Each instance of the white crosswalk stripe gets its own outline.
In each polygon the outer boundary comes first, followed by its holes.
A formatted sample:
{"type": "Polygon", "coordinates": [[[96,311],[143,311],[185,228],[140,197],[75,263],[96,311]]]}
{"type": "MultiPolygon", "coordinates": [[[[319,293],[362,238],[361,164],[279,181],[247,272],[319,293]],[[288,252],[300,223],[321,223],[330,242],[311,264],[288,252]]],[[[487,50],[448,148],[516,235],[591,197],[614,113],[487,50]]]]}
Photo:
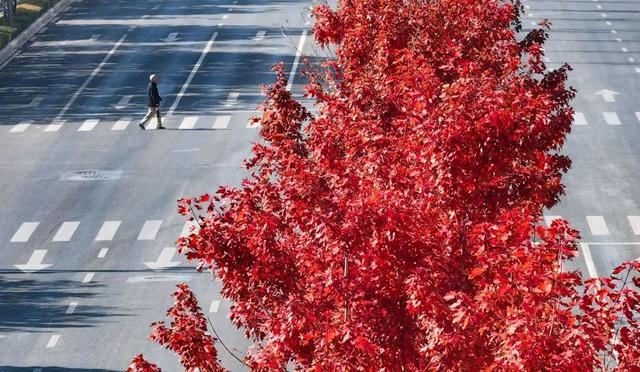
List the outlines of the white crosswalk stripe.
{"type": "Polygon", "coordinates": [[[112,241],[122,221],[105,221],[102,226],[94,240],[97,241],[112,241]]]}
{"type": "Polygon", "coordinates": [[[620,125],[622,124],[616,112],[603,112],[603,115],[608,125],[620,125]]]}
{"type": "Polygon", "coordinates": [[[237,92],[233,92],[229,94],[227,99],[225,103],[225,107],[231,107],[236,104],[239,96],[239,93],[237,92]]]}
{"type": "Polygon", "coordinates": [[[178,128],[183,130],[184,129],[193,129],[197,123],[198,117],[190,116],[184,118],[178,128]]]}
{"type": "Polygon", "coordinates": [[[217,116],[215,121],[213,125],[213,129],[225,129],[228,127],[231,117],[232,116],[225,115],[223,116],[217,116]]]}
{"type": "Polygon", "coordinates": [[[577,125],[587,125],[588,123],[585,116],[582,112],[575,112],[574,115],[574,124],[577,125]]]}
{"type": "Polygon", "coordinates": [[[198,228],[198,223],[195,221],[187,221],[184,225],[180,235],[180,237],[186,237],[190,235],[192,233],[196,232],[198,228]]]}
{"type": "Polygon", "coordinates": [[[552,223],[555,219],[559,219],[563,217],[556,215],[545,215],[544,218],[545,222],[548,227],[550,227],[552,223]]]}
{"type": "Polygon", "coordinates": [[[44,132],[55,132],[59,131],[66,122],[65,120],[57,120],[59,121],[55,121],[48,125],[47,126],[44,130],[44,132]]]}
{"type": "Polygon", "coordinates": [[[599,236],[610,235],[609,229],[603,217],[604,216],[586,216],[587,222],[589,226],[590,230],[593,235],[599,236]]]}
{"type": "Polygon", "coordinates": [[[630,224],[635,235],[640,235],[640,216],[627,216],[629,223],[630,224]]]}
{"type": "Polygon", "coordinates": [[[119,119],[112,127],[111,130],[114,131],[122,131],[126,129],[128,127],[132,120],[131,118],[121,118],[123,119],[119,119]]]}
{"type": "Polygon", "coordinates": [[[163,221],[161,220],[150,220],[145,222],[136,240],[154,240],[156,237],[163,221]]]}
{"type": "Polygon", "coordinates": [[[71,240],[80,223],[79,221],[69,221],[63,223],[58,230],[52,241],[57,242],[67,242],[71,240]]]}
{"type": "Polygon", "coordinates": [[[32,123],[32,121],[25,121],[15,125],[9,132],[12,133],[20,133],[25,131],[32,123]]]}
{"type": "Polygon", "coordinates": [[[39,222],[24,222],[15,233],[12,238],[10,242],[28,242],[31,236],[39,225],[39,222]]]}
{"type": "Polygon", "coordinates": [[[89,131],[93,130],[99,122],[99,120],[95,119],[87,119],[89,120],[85,120],[78,130],[78,131],[82,132],[89,131]]]}

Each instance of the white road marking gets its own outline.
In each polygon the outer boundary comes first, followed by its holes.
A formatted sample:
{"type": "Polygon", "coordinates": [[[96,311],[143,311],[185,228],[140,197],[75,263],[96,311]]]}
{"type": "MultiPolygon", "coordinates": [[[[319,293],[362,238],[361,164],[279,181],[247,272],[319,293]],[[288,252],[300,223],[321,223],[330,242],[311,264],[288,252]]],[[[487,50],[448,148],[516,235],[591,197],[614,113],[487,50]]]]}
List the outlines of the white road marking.
{"type": "Polygon", "coordinates": [[[217,36],[217,32],[214,32],[202,52],[199,58],[175,99],[173,103],[168,112],[168,116],[172,116],[178,104],[182,98],[192,80],[197,72],[205,57],[209,52],[217,36]]]}
{"type": "Polygon", "coordinates": [[[193,116],[189,116],[184,118],[178,128],[179,129],[193,129],[197,123],[198,117],[193,116]]]}
{"type": "Polygon", "coordinates": [[[629,222],[635,235],[640,235],[640,216],[627,216],[629,222]]]}
{"type": "Polygon", "coordinates": [[[139,276],[135,276],[127,278],[126,282],[129,283],[155,282],[186,282],[191,280],[192,276],[190,275],[162,274],[164,275],[155,275],[139,276]]]}
{"type": "Polygon", "coordinates": [[[620,125],[622,124],[616,112],[603,112],[603,115],[608,125],[620,125]]]}
{"type": "Polygon", "coordinates": [[[19,133],[23,132],[31,125],[32,121],[25,121],[15,125],[9,132],[12,133],[19,133]]]}
{"type": "Polygon", "coordinates": [[[150,220],[145,222],[136,240],[151,240],[155,239],[157,235],[163,221],[161,220],[150,220]]]}
{"type": "Polygon", "coordinates": [[[605,22],[607,26],[611,26],[613,24],[609,21],[607,21],[605,22]]]}
{"type": "Polygon", "coordinates": [[[130,118],[124,118],[120,119],[115,123],[111,129],[113,131],[121,131],[126,129],[131,122],[133,120],[130,118]]]}
{"type": "Polygon", "coordinates": [[[26,222],[22,223],[18,230],[14,234],[10,242],[28,242],[31,236],[38,226],[40,222],[26,222]]]}
{"type": "Polygon", "coordinates": [[[166,247],[162,249],[162,250],[159,256],[156,261],[152,262],[143,262],[146,266],[155,271],[159,271],[167,269],[171,267],[175,267],[181,263],[177,261],[172,261],[173,258],[176,252],[176,248],[172,247],[166,247]]]}
{"type": "Polygon", "coordinates": [[[46,97],[41,96],[37,96],[32,99],[30,103],[25,106],[32,108],[37,107],[38,107],[44,99],[46,97]]]}
{"type": "Polygon", "coordinates": [[[220,304],[220,300],[213,300],[211,304],[209,309],[209,313],[217,313],[220,304]]]}
{"type": "Polygon", "coordinates": [[[532,21],[529,23],[533,26],[536,26],[537,24],[537,23],[532,21]]]}
{"type": "Polygon", "coordinates": [[[222,16],[222,19],[227,19],[228,18],[228,14],[227,16],[226,14],[222,16]]]}
{"type": "Polygon", "coordinates": [[[239,96],[239,93],[237,92],[233,92],[229,94],[225,103],[225,107],[231,107],[236,104],[239,96]]]}
{"type": "Polygon", "coordinates": [[[626,58],[628,59],[628,61],[633,63],[634,61],[635,63],[635,59],[631,57],[626,58]]]}
{"type": "Polygon", "coordinates": [[[176,37],[178,36],[178,33],[176,32],[171,32],[173,33],[169,33],[167,37],[163,38],[162,38],[159,40],[166,42],[164,43],[174,42],[180,39],[180,38],[176,37]]]}
{"type": "Polygon", "coordinates": [[[105,221],[102,226],[97,235],[94,241],[111,241],[114,237],[122,221],[105,221]]]}
{"type": "Polygon", "coordinates": [[[217,116],[215,121],[213,125],[213,129],[223,129],[227,128],[230,122],[231,116],[225,115],[223,116],[217,116]]]}
{"type": "Polygon", "coordinates": [[[259,122],[256,122],[254,123],[250,121],[248,121],[247,126],[247,128],[254,129],[256,129],[260,127],[261,126],[259,122]]]}
{"type": "Polygon", "coordinates": [[[266,31],[262,30],[260,31],[258,31],[253,39],[253,40],[258,41],[260,41],[264,39],[266,34],[266,31]]]}
{"type": "Polygon", "coordinates": [[[99,39],[101,36],[101,34],[94,34],[90,37],[89,41],[95,41],[99,40],[99,39]]]}
{"type": "Polygon", "coordinates": [[[60,338],[60,336],[59,334],[56,334],[52,335],[48,342],[46,346],[46,348],[52,348],[56,346],[60,338]]]}
{"type": "Polygon", "coordinates": [[[556,215],[545,215],[544,218],[545,222],[548,227],[550,227],[553,221],[553,220],[558,219],[563,217],[556,215]]]}
{"type": "Polygon", "coordinates": [[[70,302],[66,311],[65,310],[65,314],[73,314],[75,311],[78,305],[78,302],[70,302]]]}
{"type": "Polygon", "coordinates": [[[611,33],[616,34],[617,32],[614,28],[613,30],[612,28],[611,33]]]}
{"type": "Polygon", "coordinates": [[[127,107],[133,97],[133,95],[125,95],[120,98],[120,99],[113,107],[118,110],[121,110],[127,107]]]}
{"type": "Polygon", "coordinates": [[[609,16],[605,13],[601,13],[601,17],[606,18],[609,16]]]}
{"type": "Polygon", "coordinates": [[[627,51],[629,50],[625,47],[622,47],[621,50],[625,53],[629,52],[627,51]]]}
{"type": "Polygon", "coordinates": [[[49,264],[41,264],[48,250],[34,250],[27,263],[23,265],[13,265],[18,269],[26,273],[31,273],[48,268],[53,265],[49,264]]]}
{"type": "Polygon", "coordinates": [[[220,23],[216,26],[220,27],[224,26],[224,23],[220,23]]]}
{"type": "Polygon", "coordinates": [[[82,281],[82,283],[88,283],[92,281],[95,274],[94,272],[91,272],[86,274],[82,281]]]}
{"type": "Polygon", "coordinates": [[[47,125],[47,126],[44,130],[44,132],[56,132],[65,124],[66,120],[54,120],[51,124],[47,125]]]}
{"type": "Polygon", "coordinates": [[[620,94],[620,93],[607,89],[603,89],[594,93],[596,95],[601,95],[604,101],[607,102],[612,103],[610,102],[615,102],[615,96],[620,94]]]}
{"type": "Polygon", "coordinates": [[[640,121],[640,112],[635,112],[635,115],[638,121],[640,121]]]}
{"type": "Polygon", "coordinates": [[[595,6],[598,8],[596,9],[602,9],[602,6],[600,5],[595,6]]]}
{"type": "Polygon", "coordinates": [[[195,233],[198,231],[199,227],[198,223],[194,220],[195,221],[186,221],[181,232],[180,237],[186,237],[190,235],[191,233],[195,233]]]}
{"type": "Polygon", "coordinates": [[[79,131],[89,131],[93,130],[96,126],[98,124],[99,120],[95,119],[87,119],[89,120],[85,120],[78,130],[79,131]]]}
{"type": "Polygon", "coordinates": [[[586,216],[587,222],[591,231],[592,235],[596,235],[601,236],[606,235],[610,235],[610,232],[606,223],[602,216],[586,216]]]}
{"type": "Polygon", "coordinates": [[[60,120],[84,90],[90,83],[93,79],[106,64],[109,58],[111,57],[124,41],[128,34],[124,34],[119,40],[112,48],[107,54],[98,66],[94,69],[90,75],[72,96],[70,99],[60,111],[57,115],[55,120],[60,120]]]}
{"type": "Polygon", "coordinates": [[[158,123],[157,125],[157,120],[154,118],[152,118],[150,122],[146,125],[146,130],[153,130],[157,129],[158,123]]]}
{"type": "Polygon", "coordinates": [[[574,124],[577,125],[587,125],[588,123],[585,116],[582,112],[575,112],[574,115],[574,124]]]}
{"type": "Polygon", "coordinates": [[[618,42],[622,42],[622,39],[620,38],[616,38],[617,43],[618,42]]]}
{"type": "Polygon", "coordinates": [[[99,252],[97,256],[99,258],[104,258],[108,252],[109,249],[107,248],[102,248],[99,252]]]}
{"type": "Polygon", "coordinates": [[[580,243],[580,247],[583,253],[583,254],[588,271],[591,278],[597,278],[598,276],[592,257],[590,249],[589,244],[585,243],[580,243]]]}
{"type": "Polygon", "coordinates": [[[291,92],[291,90],[299,61],[301,56],[303,52],[304,45],[307,35],[307,30],[304,30],[300,38],[299,43],[296,50],[296,54],[289,77],[288,82],[286,89],[291,92]]]}
{"type": "Polygon", "coordinates": [[[58,230],[52,241],[57,242],[65,242],[70,241],[78,227],[80,223],[79,221],[69,221],[63,223],[58,230]]]}

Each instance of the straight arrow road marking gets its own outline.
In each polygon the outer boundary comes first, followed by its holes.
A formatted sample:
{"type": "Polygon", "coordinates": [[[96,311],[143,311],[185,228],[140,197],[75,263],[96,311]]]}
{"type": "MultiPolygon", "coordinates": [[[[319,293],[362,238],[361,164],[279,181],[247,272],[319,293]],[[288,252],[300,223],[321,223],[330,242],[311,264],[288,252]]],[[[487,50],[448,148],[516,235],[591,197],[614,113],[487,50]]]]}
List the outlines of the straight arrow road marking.
{"type": "Polygon", "coordinates": [[[161,38],[160,40],[165,42],[165,43],[178,41],[180,39],[177,37],[178,33],[177,32],[173,32],[168,34],[168,36],[164,38],[161,38]]]}
{"type": "Polygon", "coordinates": [[[105,221],[102,226],[94,240],[97,241],[111,241],[114,237],[122,221],[105,221]]]}
{"type": "Polygon", "coordinates": [[[172,261],[173,257],[176,252],[176,249],[172,247],[166,247],[162,249],[162,250],[158,258],[155,262],[145,262],[146,266],[155,271],[161,271],[169,268],[174,267],[180,264],[180,262],[172,261]]]}
{"type": "Polygon", "coordinates": [[[33,122],[34,121],[25,121],[15,125],[9,132],[12,133],[21,133],[25,131],[33,122]]]}
{"type": "Polygon", "coordinates": [[[216,119],[213,125],[213,129],[225,129],[228,127],[231,117],[226,115],[224,116],[220,116],[216,117],[216,119]]]}
{"type": "Polygon", "coordinates": [[[64,222],[60,227],[57,232],[52,241],[57,242],[69,242],[77,229],[80,223],[79,221],[72,221],[70,222],[64,222]]]}
{"type": "Polygon", "coordinates": [[[304,45],[307,35],[307,30],[304,30],[300,38],[299,43],[296,50],[296,54],[292,68],[289,76],[288,83],[286,89],[287,91],[291,91],[298,64],[303,51],[304,45]]]}
{"type": "Polygon", "coordinates": [[[204,59],[211,49],[216,37],[217,37],[217,32],[214,32],[202,52],[199,58],[175,99],[169,110],[168,115],[169,117],[172,116],[176,108],[194,77],[201,65],[204,59]]]}
{"type": "Polygon", "coordinates": [[[615,112],[603,112],[603,114],[604,118],[608,125],[620,125],[622,124],[618,116],[615,112]]]}
{"type": "Polygon", "coordinates": [[[113,126],[111,129],[113,131],[122,131],[126,129],[131,122],[133,120],[130,118],[122,118],[124,119],[119,119],[113,126]]]}
{"type": "Polygon", "coordinates": [[[156,237],[162,223],[162,220],[150,220],[146,221],[137,238],[137,240],[154,240],[156,237]]]}
{"type": "Polygon", "coordinates": [[[26,273],[31,273],[48,268],[53,265],[49,264],[41,264],[48,250],[35,250],[32,254],[27,263],[23,265],[13,265],[18,269],[26,273]]]}
{"type": "Polygon", "coordinates": [[[60,338],[60,336],[59,334],[56,334],[52,335],[48,342],[46,346],[46,348],[52,348],[56,346],[60,338]]]}
{"type": "Polygon", "coordinates": [[[87,119],[89,120],[85,120],[78,130],[80,132],[84,132],[93,130],[95,128],[99,121],[98,119],[87,119]]]}
{"type": "Polygon", "coordinates": [[[28,242],[31,236],[38,226],[40,222],[26,222],[22,223],[18,230],[14,234],[10,242],[28,242]]]}
{"type": "Polygon", "coordinates": [[[197,123],[198,117],[191,116],[189,117],[185,117],[182,121],[178,128],[179,129],[183,130],[184,129],[193,129],[197,123]]]}
{"type": "Polygon", "coordinates": [[[593,94],[600,95],[601,95],[605,102],[615,102],[615,95],[617,95],[620,93],[606,89],[603,89],[593,94]]]}
{"type": "Polygon", "coordinates": [[[121,110],[125,108],[129,105],[129,103],[133,97],[133,95],[125,95],[121,97],[121,98],[113,107],[118,110],[121,110]]]}
{"type": "Polygon", "coordinates": [[[220,304],[220,300],[213,300],[211,304],[209,309],[209,313],[217,313],[220,304]]]}

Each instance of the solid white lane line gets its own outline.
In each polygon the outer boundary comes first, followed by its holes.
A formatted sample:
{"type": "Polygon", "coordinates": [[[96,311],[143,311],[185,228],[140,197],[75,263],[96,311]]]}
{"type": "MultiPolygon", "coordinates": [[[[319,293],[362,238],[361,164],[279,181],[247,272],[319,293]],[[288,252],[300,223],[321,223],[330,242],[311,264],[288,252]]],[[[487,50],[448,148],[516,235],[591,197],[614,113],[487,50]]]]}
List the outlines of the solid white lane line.
{"type": "Polygon", "coordinates": [[[102,248],[99,252],[97,256],[99,258],[104,258],[108,252],[109,249],[107,248],[102,248]]]}
{"type": "Polygon", "coordinates": [[[231,116],[225,115],[223,116],[217,116],[215,121],[213,125],[213,129],[226,129],[228,126],[230,122],[231,116]]]}
{"type": "Polygon", "coordinates": [[[102,226],[97,235],[94,241],[108,241],[112,240],[120,225],[122,221],[105,221],[102,226]]]}
{"type": "Polygon", "coordinates": [[[186,237],[190,235],[191,233],[195,233],[197,232],[199,228],[198,224],[195,220],[193,221],[186,221],[181,232],[180,237],[186,237]]]}
{"type": "Polygon", "coordinates": [[[145,222],[136,240],[151,240],[155,239],[162,223],[162,220],[150,220],[145,222]]]}
{"type": "Polygon", "coordinates": [[[52,348],[56,346],[60,338],[60,336],[59,334],[56,334],[52,335],[48,342],[46,346],[46,348],[52,348]]]}
{"type": "Polygon", "coordinates": [[[18,230],[14,234],[10,242],[28,242],[31,236],[38,226],[40,222],[26,222],[22,223],[18,230]]]}
{"type": "Polygon", "coordinates": [[[87,119],[89,120],[85,120],[78,130],[79,131],[90,131],[94,129],[97,124],[98,124],[99,120],[95,119],[87,119]]]}
{"type": "Polygon", "coordinates": [[[603,114],[604,118],[608,125],[620,125],[622,124],[616,112],[603,112],[603,114]]]}
{"type": "Polygon", "coordinates": [[[91,272],[86,274],[82,281],[82,283],[88,283],[92,281],[95,274],[94,272],[91,272]]]}
{"type": "Polygon", "coordinates": [[[577,125],[587,125],[588,123],[585,116],[582,112],[575,112],[574,115],[574,124],[577,125]]]}
{"type": "Polygon", "coordinates": [[[548,227],[550,227],[553,221],[553,220],[557,219],[562,218],[561,216],[557,215],[545,215],[544,218],[545,222],[548,227]]]}
{"type": "Polygon", "coordinates": [[[26,121],[22,122],[19,122],[21,123],[15,125],[9,132],[12,133],[19,133],[23,132],[31,125],[32,121],[26,121]]]}
{"type": "Polygon", "coordinates": [[[299,61],[301,56],[303,52],[304,45],[307,35],[308,30],[304,30],[300,38],[299,43],[297,47],[296,54],[289,77],[288,82],[286,89],[291,92],[291,90],[299,61]]]}
{"type": "Polygon", "coordinates": [[[66,311],[65,310],[65,314],[73,314],[75,311],[78,305],[78,302],[70,302],[66,311]]]}
{"type": "Polygon", "coordinates": [[[120,119],[115,123],[111,129],[113,131],[121,131],[126,129],[132,120],[131,118],[123,118],[121,119],[120,119]]]}
{"type": "Polygon", "coordinates": [[[197,123],[198,117],[192,116],[188,117],[185,117],[182,121],[178,128],[179,129],[193,129],[197,123]]]}
{"type": "Polygon", "coordinates": [[[66,120],[55,120],[44,129],[44,132],[56,132],[65,124],[66,120]]]}
{"type": "Polygon", "coordinates": [[[124,41],[128,34],[124,34],[119,40],[112,48],[107,54],[98,66],[94,69],[90,75],[72,96],[70,99],[60,111],[57,115],[55,120],[58,120],[64,116],[64,115],[84,90],[90,83],[93,79],[106,64],[109,58],[111,57],[124,41]]]}
{"type": "Polygon", "coordinates": [[[237,92],[233,92],[229,94],[225,103],[225,107],[231,107],[236,104],[239,96],[239,93],[237,92]]]}
{"type": "Polygon", "coordinates": [[[175,99],[173,103],[168,112],[168,116],[172,116],[178,104],[182,98],[188,87],[201,65],[204,59],[209,52],[217,36],[217,32],[214,32],[202,52],[199,58],[175,99]]]}
{"type": "Polygon", "coordinates": [[[580,247],[582,251],[585,262],[591,279],[592,278],[597,278],[598,276],[592,257],[590,249],[589,244],[585,243],[580,243],[580,247]]]}
{"type": "Polygon", "coordinates": [[[58,230],[52,241],[57,242],[65,242],[70,241],[78,227],[80,223],[79,221],[69,221],[63,223],[58,230]]]}
{"type": "Polygon", "coordinates": [[[640,235],[640,216],[627,216],[629,222],[635,235],[640,235]]]}
{"type": "Polygon", "coordinates": [[[220,300],[213,300],[211,304],[209,309],[209,313],[217,313],[220,304],[220,300]]]}
{"type": "Polygon", "coordinates": [[[586,216],[587,222],[591,231],[592,235],[596,235],[601,236],[606,235],[610,235],[610,232],[606,223],[603,216],[586,216]]]}

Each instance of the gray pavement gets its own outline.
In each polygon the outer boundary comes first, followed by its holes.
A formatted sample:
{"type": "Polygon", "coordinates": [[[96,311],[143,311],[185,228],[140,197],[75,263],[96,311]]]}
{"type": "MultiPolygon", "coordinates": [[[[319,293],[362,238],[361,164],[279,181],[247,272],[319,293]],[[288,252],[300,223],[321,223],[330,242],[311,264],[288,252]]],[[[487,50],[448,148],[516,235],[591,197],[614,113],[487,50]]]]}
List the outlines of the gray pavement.
{"type": "MultiPolygon", "coordinates": [[[[230,304],[219,297],[219,284],[208,274],[200,274],[170,249],[186,223],[176,212],[175,199],[212,191],[220,184],[237,184],[244,174],[240,166],[257,134],[255,128],[247,128],[247,122],[261,98],[259,84],[274,80],[269,66],[282,59],[290,71],[301,33],[309,28],[306,8],[311,4],[303,0],[261,1],[254,0],[112,1],[78,0],[34,38],[0,72],[0,284],[0,371],[86,371],[123,370],[134,355],[141,352],[168,371],[180,370],[175,356],[147,339],[150,321],[162,319],[175,283],[188,280],[225,343],[241,355],[248,343],[226,318],[230,304]],[[148,74],[158,72],[165,113],[177,102],[173,116],[164,119],[169,131],[139,130],[134,123],[143,115],[148,74]],[[146,263],[153,262],[167,269],[152,271],[146,263]],[[14,265],[24,265],[38,272],[25,273],[14,265]],[[203,54],[212,39],[211,50],[203,54]]],[[[638,187],[640,124],[640,93],[635,84],[640,76],[640,3],[633,1],[530,1],[525,27],[546,17],[554,23],[546,50],[551,68],[565,61],[574,66],[570,82],[580,91],[575,101],[576,123],[564,151],[573,158],[573,168],[565,178],[568,194],[547,216],[564,216],[583,232],[582,255],[568,267],[582,268],[587,275],[606,275],[619,262],[640,257],[640,215],[638,187]]],[[[220,358],[231,371],[244,368],[220,347],[220,358]]]]}

